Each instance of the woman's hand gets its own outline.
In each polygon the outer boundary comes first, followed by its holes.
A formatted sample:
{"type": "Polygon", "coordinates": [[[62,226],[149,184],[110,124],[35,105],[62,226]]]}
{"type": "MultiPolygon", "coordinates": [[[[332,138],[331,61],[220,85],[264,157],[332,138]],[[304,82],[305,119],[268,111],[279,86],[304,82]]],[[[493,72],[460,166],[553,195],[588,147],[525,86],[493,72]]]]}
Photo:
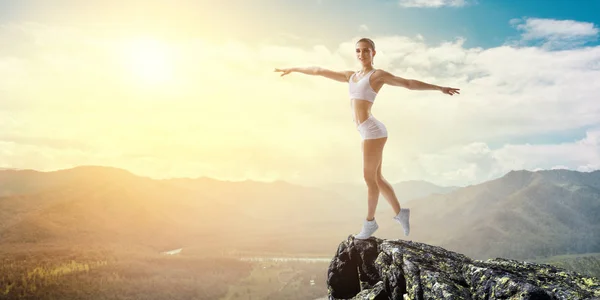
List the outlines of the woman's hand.
{"type": "Polygon", "coordinates": [[[452,96],[454,94],[460,94],[459,90],[461,89],[446,87],[442,87],[441,90],[444,94],[448,94],[452,96]]]}
{"type": "Polygon", "coordinates": [[[289,69],[281,69],[275,68],[275,70],[273,71],[278,72],[284,72],[280,75],[282,76],[286,75],[292,72],[292,70],[288,68],[289,69]]]}

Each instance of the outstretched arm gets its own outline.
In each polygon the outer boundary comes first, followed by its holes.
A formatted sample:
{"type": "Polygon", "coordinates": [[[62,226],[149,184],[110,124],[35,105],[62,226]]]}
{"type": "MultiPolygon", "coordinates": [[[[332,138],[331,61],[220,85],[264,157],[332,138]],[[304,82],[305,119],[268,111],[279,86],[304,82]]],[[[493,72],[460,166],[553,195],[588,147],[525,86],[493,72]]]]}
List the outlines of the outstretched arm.
{"type": "Polygon", "coordinates": [[[411,90],[437,90],[449,95],[458,94],[460,89],[455,88],[445,87],[435,85],[412,79],[407,79],[397,76],[385,71],[382,71],[383,73],[382,77],[385,84],[404,87],[411,90]]]}
{"type": "Polygon", "coordinates": [[[317,75],[321,76],[338,81],[343,82],[348,82],[349,78],[353,72],[351,71],[342,71],[338,72],[319,67],[308,67],[300,68],[294,67],[296,68],[278,69],[277,68],[273,71],[278,72],[282,72],[281,76],[287,75],[292,72],[296,72],[305,74],[310,75],[317,75]]]}

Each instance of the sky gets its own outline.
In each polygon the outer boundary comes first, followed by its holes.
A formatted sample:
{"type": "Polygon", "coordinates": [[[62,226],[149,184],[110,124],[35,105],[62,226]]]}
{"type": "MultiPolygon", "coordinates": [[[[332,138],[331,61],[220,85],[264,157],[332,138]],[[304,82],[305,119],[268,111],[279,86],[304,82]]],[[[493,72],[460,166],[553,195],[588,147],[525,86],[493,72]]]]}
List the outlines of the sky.
{"type": "Polygon", "coordinates": [[[83,165],[113,166],[152,178],[209,177],[224,180],[286,181],[306,185],[363,181],[361,139],[353,123],[347,84],[321,77],[294,73],[281,78],[274,68],[317,66],[338,71],[360,69],[353,50],[357,39],[369,36],[376,44],[374,66],[400,77],[461,89],[461,95],[450,96],[436,91],[418,91],[384,85],[378,95],[371,113],[386,125],[389,135],[383,154],[382,172],[387,181],[423,180],[444,186],[465,186],[495,179],[512,170],[568,169],[586,172],[600,169],[600,13],[600,1],[434,0],[296,0],[148,1],[10,1],[0,0],[0,167],[51,171],[83,165]]]}

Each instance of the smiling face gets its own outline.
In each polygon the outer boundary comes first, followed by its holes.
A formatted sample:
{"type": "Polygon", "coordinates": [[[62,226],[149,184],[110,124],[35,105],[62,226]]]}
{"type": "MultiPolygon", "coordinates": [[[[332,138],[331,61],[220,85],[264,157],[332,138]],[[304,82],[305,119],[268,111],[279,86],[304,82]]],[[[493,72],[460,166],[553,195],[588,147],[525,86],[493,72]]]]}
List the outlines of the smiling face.
{"type": "Polygon", "coordinates": [[[368,66],[372,65],[373,57],[374,57],[376,52],[375,51],[370,43],[366,41],[360,41],[356,43],[356,56],[359,61],[364,66],[368,66]]]}

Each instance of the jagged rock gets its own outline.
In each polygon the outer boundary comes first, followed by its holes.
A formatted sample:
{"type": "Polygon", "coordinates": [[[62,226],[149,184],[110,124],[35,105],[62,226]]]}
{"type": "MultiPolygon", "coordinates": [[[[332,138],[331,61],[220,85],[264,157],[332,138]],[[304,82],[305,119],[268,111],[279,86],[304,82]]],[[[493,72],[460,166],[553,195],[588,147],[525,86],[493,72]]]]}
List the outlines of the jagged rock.
{"type": "Polygon", "coordinates": [[[600,299],[600,279],[584,276],[578,273],[568,271],[549,265],[531,263],[499,258],[483,261],[471,259],[461,254],[423,243],[399,240],[384,240],[373,237],[366,240],[356,240],[350,235],[347,240],[341,243],[328,269],[328,296],[330,300],[345,299],[416,299],[571,299],[600,299]]]}

